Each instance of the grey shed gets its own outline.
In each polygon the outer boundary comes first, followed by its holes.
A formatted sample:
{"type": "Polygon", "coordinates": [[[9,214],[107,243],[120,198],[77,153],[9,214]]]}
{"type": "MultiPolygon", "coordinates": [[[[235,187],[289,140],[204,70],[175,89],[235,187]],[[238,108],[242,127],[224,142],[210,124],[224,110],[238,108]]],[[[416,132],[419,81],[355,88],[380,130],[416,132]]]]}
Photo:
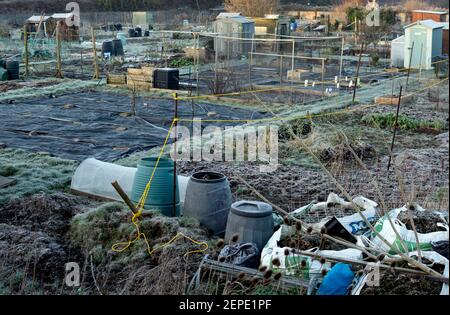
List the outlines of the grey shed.
{"type": "Polygon", "coordinates": [[[254,37],[255,27],[254,21],[246,17],[240,15],[240,13],[220,13],[217,17],[213,24],[214,31],[218,37],[214,39],[214,47],[218,54],[222,56],[233,57],[243,55],[247,55],[251,50],[252,45],[250,40],[241,40],[244,39],[250,39],[254,37]]]}

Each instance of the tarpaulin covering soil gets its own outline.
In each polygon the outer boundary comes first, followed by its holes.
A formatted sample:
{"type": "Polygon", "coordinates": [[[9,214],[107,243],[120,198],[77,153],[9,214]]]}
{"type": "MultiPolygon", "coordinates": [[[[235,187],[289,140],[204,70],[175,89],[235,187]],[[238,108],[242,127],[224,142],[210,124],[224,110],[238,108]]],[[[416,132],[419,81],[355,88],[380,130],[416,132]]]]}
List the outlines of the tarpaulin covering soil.
{"type": "MultiPolygon", "coordinates": [[[[9,104],[0,104],[0,141],[11,147],[21,148],[33,151],[45,151],[60,157],[80,161],[88,157],[93,157],[106,161],[112,161],[136,151],[148,149],[163,144],[174,115],[174,101],[169,99],[155,99],[139,96],[135,98],[137,116],[131,115],[133,99],[130,95],[125,94],[102,92],[93,92],[77,93],[43,99],[30,100],[9,104]]],[[[208,104],[193,104],[189,101],[180,101],[178,112],[180,118],[193,118],[193,107],[196,118],[221,119],[249,119],[262,118],[263,114],[249,110],[224,106],[208,104]]],[[[208,125],[202,123],[202,128],[208,125]]],[[[218,123],[214,126],[222,126],[218,123]]]]}

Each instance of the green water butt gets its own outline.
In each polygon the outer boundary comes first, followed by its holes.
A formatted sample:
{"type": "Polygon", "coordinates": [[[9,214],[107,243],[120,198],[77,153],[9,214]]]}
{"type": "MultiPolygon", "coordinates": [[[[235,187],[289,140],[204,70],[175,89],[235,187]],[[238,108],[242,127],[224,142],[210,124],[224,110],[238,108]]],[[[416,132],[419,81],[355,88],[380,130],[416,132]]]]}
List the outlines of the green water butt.
{"type": "MultiPolygon", "coordinates": [[[[145,210],[156,210],[167,216],[173,216],[173,198],[175,193],[175,216],[180,216],[180,201],[178,183],[178,179],[177,179],[175,191],[173,186],[174,176],[174,164],[173,160],[166,158],[161,158],[158,163],[144,207],[145,210]]],[[[139,201],[151,177],[154,168],[157,162],[157,157],[142,158],[138,163],[137,170],[134,179],[131,196],[132,201],[137,204],[139,201]]]]}

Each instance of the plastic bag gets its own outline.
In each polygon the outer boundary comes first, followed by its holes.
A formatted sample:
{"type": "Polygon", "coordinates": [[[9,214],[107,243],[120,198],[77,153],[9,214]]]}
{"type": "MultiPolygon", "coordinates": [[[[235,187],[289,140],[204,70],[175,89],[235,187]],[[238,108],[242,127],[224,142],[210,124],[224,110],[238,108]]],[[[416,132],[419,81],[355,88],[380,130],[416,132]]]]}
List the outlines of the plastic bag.
{"type": "MultiPolygon", "coordinates": [[[[324,210],[331,207],[336,206],[343,208],[352,208],[352,203],[344,200],[334,193],[330,193],[326,202],[321,202],[313,204],[309,204],[292,212],[292,216],[298,216],[304,214],[309,211],[324,210]]],[[[348,232],[354,235],[361,235],[369,229],[367,225],[359,213],[355,212],[355,214],[337,218],[337,219],[344,227],[348,232]]],[[[376,210],[378,204],[375,202],[362,196],[358,196],[351,201],[355,204],[363,209],[362,213],[370,223],[375,222],[376,210]]],[[[323,219],[315,225],[315,229],[318,230],[327,222],[332,218],[328,217],[323,219]]]]}
{"type": "MultiPolygon", "coordinates": [[[[281,238],[282,230],[281,226],[272,236],[262,251],[261,256],[261,264],[270,268],[276,271],[279,271],[287,275],[294,275],[304,279],[310,279],[321,274],[322,269],[330,270],[331,264],[328,262],[321,264],[319,260],[315,260],[309,256],[292,253],[291,248],[287,247],[278,247],[277,245],[281,238]],[[279,266],[273,266],[272,262],[276,257],[280,262],[279,266]],[[289,255],[285,255],[286,249],[289,251],[289,255]]],[[[360,259],[363,253],[359,250],[351,248],[337,251],[331,250],[318,250],[318,248],[313,248],[305,251],[308,252],[315,253],[337,258],[360,259]]]]}
{"type": "Polygon", "coordinates": [[[347,295],[351,284],[356,274],[352,270],[350,264],[338,263],[334,265],[324,278],[321,285],[318,290],[317,295],[347,295]]]}
{"type": "Polygon", "coordinates": [[[258,253],[258,249],[255,243],[245,243],[243,244],[227,245],[219,252],[219,257],[224,257],[226,262],[234,265],[252,268],[257,268],[259,260],[258,253]]]}
{"type": "MultiPolygon", "coordinates": [[[[372,233],[371,242],[377,248],[383,251],[393,254],[397,253],[395,249],[402,252],[406,252],[401,241],[397,236],[390,223],[387,216],[389,216],[395,228],[407,247],[407,251],[412,251],[417,250],[417,242],[413,231],[407,229],[403,223],[397,219],[398,215],[403,211],[407,211],[407,207],[401,207],[403,208],[394,209],[378,220],[374,227],[377,233],[372,233]],[[377,236],[380,235],[390,243],[393,244],[391,248],[377,236]]],[[[432,251],[432,244],[430,243],[449,239],[448,225],[437,222],[437,226],[444,227],[447,231],[442,231],[427,233],[426,234],[418,233],[419,244],[419,248],[424,251],[432,251]]]]}

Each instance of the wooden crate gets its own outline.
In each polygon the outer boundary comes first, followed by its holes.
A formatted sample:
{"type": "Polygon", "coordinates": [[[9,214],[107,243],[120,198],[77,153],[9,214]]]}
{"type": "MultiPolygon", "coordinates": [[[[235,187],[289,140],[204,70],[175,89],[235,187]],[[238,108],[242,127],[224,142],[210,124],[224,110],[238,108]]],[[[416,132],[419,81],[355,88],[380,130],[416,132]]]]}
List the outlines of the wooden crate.
{"type": "Polygon", "coordinates": [[[141,82],[152,83],[153,81],[153,76],[143,75],[127,75],[127,81],[132,81],[141,82]]]}
{"type": "Polygon", "coordinates": [[[142,75],[143,73],[142,69],[132,68],[128,68],[127,71],[128,75],[142,75]]]}
{"type": "MultiPolygon", "coordinates": [[[[375,100],[374,100],[376,104],[385,105],[398,105],[398,102],[399,98],[397,95],[391,96],[393,95],[384,95],[386,96],[381,96],[375,97],[375,100]]],[[[405,104],[411,102],[413,99],[413,95],[411,94],[406,94],[402,95],[401,103],[405,104]]]]}
{"type": "Polygon", "coordinates": [[[138,81],[134,80],[127,80],[127,86],[130,90],[143,91],[148,91],[152,89],[153,87],[153,83],[147,82],[138,81]]]}
{"type": "Polygon", "coordinates": [[[120,74],[108,74],[107,77],[107,84],[113,84],[117,85],[126,84],[127,80],[126,75],[120,74]]]}
{"type": "Polygon", "coordinates": [[[155,70],[153,67],[143,67],[141,68],[142,72],[142,75],[146,76],[150,76],[153,80],[154,69],[155,70]]]}

